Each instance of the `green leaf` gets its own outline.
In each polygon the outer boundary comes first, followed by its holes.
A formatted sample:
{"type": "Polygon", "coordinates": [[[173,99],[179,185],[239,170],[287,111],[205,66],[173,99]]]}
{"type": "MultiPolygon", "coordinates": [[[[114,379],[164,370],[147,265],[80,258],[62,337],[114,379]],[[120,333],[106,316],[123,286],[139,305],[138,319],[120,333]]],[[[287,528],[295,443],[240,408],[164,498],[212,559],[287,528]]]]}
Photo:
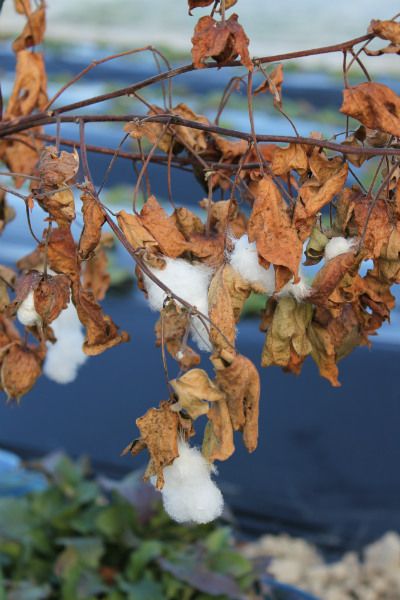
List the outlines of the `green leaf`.
{"type": "Polygon", "coordinates": [[[224,574],[230,575],[236,578],[239,578],[252,572],[252,565],[250,561],[233,550],[225,550],[214,556],[210,564],[211,568],[214,570],[224,574]]]}
{"type": "Polygon", "coordinates": [[[165,600],[165,597],[162,586],[160,583],[153,581],[149,579],[143,579],[136,583],[129,583],[122,581],[120,584],[121,590],[127,594],[127,600],[165,600]]]}
{"type": "Polygon", "coordinates": [[[143,572],[145,568],[149,563],[162,554],[163,547],[162,543],[156,540],[151,540],[142,542],[140,545],[131,555],[125,573],[128,580],[132,581],[136,581],[143,572]]]}

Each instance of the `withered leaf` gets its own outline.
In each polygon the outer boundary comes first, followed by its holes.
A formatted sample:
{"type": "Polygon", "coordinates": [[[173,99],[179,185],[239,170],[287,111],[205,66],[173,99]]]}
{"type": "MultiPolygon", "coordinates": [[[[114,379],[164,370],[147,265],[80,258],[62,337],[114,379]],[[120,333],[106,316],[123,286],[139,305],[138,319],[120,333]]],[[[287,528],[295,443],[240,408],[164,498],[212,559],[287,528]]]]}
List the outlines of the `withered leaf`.
{"type": "Polygon", "coordinates": [[[141,224],[147,229],[154,238],[164,254],[170,257],[175,258],[179,256],[188,249],[188,245],[185,239],[175,224],[174,219],[168,216],[167,214],[157,201],[154,196],[150,196],[142,208],[140,215],[141,224]]]}
{"type": "MultiPolygon", "coordinates": [[[[211,281],[208,294],[209,316],[211,321],[210,334],[210,339],[216,352],[219,354],[225,350],[234,356],[235,352],[234,348],[236,335],[236,327],[232,301],[229,289],[226,280],[228,270],[232,268],[227,265],[222,265],[216,272],[211,281]]],[[[230,277],[234,277],[233,272],[230,277]]]]}
{"type": "Polygon", "coordinates": [[[30,391],[41,373],[41,360],[38,353],[28,347],[14,343],[8,350],[2,362],[1,369],[1,385],[9,399],[13,399],[19,401],[21,397],[30,391]]]}
{"type": "Polygon", "coordinates": [[[34,196],[40,206],[50,214],[56,221],[60,225],[67,223],[71,223],[75,218],[75,209],[74,196],[71,189],[66,189],[52,193],[45,191],[42,194],[39,189],[32,188],[35,189],[34,196]]]}
{"type": "Polygon", "coordinates": [[[125,331],[119,332],[117,325],[114,323],[110,316],[104,314],[100,306],[95,300],[91,293],[81,287],[79,282],[74,282],[72,289],[72,295],[73,301],[76,307],[79,319],[86,329],[86,337],[83,346],[83,351],[88,355],[92,356],[97,355],[121,343],[129,341],[129,336],[125,331]]]}
{"type": "Polygon", "coordinates": [[[243,432],[244,443],[249,452],[253,452],[256,449],[258,440],[258,428],[260,385],[259,375],[257,369],[251,361],[242,355],[236,355],[230,365],[226,366],[219,360],[212,360],[216,371],[216,383],[223,391],[225,395],[231,421],[234,430],[239,430],[243,432]]]}
{"type": "MultiPolygon", "coordinates": [[[[51,229],[49,236],[47,231],[43,237],[48,237],[47,251],[49,264],[52,270],[58,273],[67,275],[73,280],[79,279],[79,267],[77,257],[77,248],[70,229],[70,225],[66,225],[51,229]]],[[[46,245],[42,242],[42,249],[46,245]]]]}
{"type": "Polygon", "coordinates": [[[179,378],[171,380],[170,382],[178,398],[180,407],[186,411],[193,420],[200,416],[207,414],[209,410],[209,406],[208,402],[218,402],[224,400],[224,394],[209,378],[206,372],[201,369],[192,369],[179,378]]]}
{"type": "Polygon", "coordinates": [[[108,258],[105,249],[108,243],[107,240],[109,239],[108,234],[103,234],[99,245],[91,257],[82,264],[82,284],[85,289],[91,292],[96,301],[100,301],[104,299],[106,293],[110,285],[111,277],[108,268],[108,258]]]}
{"type": "Polygon", "coordinates": [[[101,237],[102,227],[106,220],[104,214],[103,210],[94,195],[90,190],[87,190],[82,193],[81,197],[83,205],[82,210],[84,225],[79,242],[78,251],[79,259],[84,260],[90,257],[100,242],[101,237]]]}
{"type": "Polygon", "coordinates": [[[278,190],[271,177],[266,176],[258,182],[252,185],[250,189],[255,196],[252,212],[248,224],[248,235],[250,243],[255,241],[261,264],[267,268],[271,264],[288,268],[298,282],[298,270],[302,254],[302,243],[298,236],[297,231],[293,226],[286,206],[278,190]]]}
{"type": "Polygon", "coordinates": [[[8,204],[6,198],[6,194],[4,190],[0,190],[0,234],[3,232],[6,225],[15,218],[15,211],[13,207],[8,204]]]}
{"type": "Polygon", "coordinates": [[[59,152],[55,146],[46,146],[42,151],[37,168],[39,177],[44,185],[50,187],[62,185],[73,180],[79,169],[79,156],[76,150],[72,152],[63,151],[59,152]]]}
{"type": "Polygon", "coordinates": [[[198,234],[202,235],[205,231],[205,227],[201,219],[191,211],[185,207],[177,207],[171,217],[174,221],[179,230],[182,234],[186,240],[190,240],[191,236],[194,234],[198,234]]]}
{"type": "Polygon", "coordinates": [[[370,213],[372,199],[362,195],[354,204],[353,208],[354,222],[357,228],[357,232],[360,237],[364,234],[365,225],[366,228],[363,245],[363,249],[367,252],[369,257],[378,257],[381,253],[383,247],[389,240],[393,227],[393,223],[390,217],[385,199],[381,198],[377,200],[370,213]]]}
{"type": "Polygon", "coordinates": [[[156,334],[156,345],[161,346],[163,338],[168,351],[175,360],[177,360],[182,370],[186,370],[199,364],[201,359],[198,354],[188,346],[187,341],[188,333],[190,325],[190,316],[187,310],[171,300],[165,305],[161,311],[160,316],[155,328],[156,334]]]}
{"type": "Polygon", "coordinates": [[[170,405],[166,402],[161,404],[159,409],[152,408],[147,411],[145,415],[136,420],[136,424],[140,432],[142,441],[146,444],[157,479],[156,485],[158,489],[162,489],[164,482],[163,469],[174,461],[179,456],[178,449],[178,426],[179,422],[177,413],[170,410],[170,405]]]}
{"type": "Polygon", "coordinates": [[[130,244],[134,249],[143,248],[151,251],[155,251],[159,249],[157,242],[148,230],[143,226],[139,217],[135,215],[127,213],[124,209],[117,214],[118,224],[130,244]]]}
{"type": "Polygon", "coordinates": [[[284,78],[283,73],[283,64],[278,64],[267,76],[263,83],[259,86],[258,86],[254,92],[255,95],[260,94],[258,93],[269,91],[272,95],[274,99],[274,105],[278,107],[282,107],[282,91],[281,91],[284,78]]]}
{"type": "Polygon", "coordinates": [[[294,357],[293,352],[302,360],[311,352],[311,345],[307,336],[307,329],[312,317],[313,310],[311,304],[307,303],[299,303],[292,297],[286,296],[279,299],[272,317],[272,322],[268,329],[266,338],[262,354],[262,366],[278,365],[289,369],[294,366],[294,372],[298,374],[298,369],[301,363],[297,361],[293,364],[294,357]]]}
{"type": "MultiPolygon", "coordinates": [[[[11,172],[22,173],[26,175],[30,175],[34,172],[43,143],[39,140],[34,138],[33,133],[38,132],[38,128],[33,128],[26,134],[20,134],[14,135],[12,141],[8,141],[4,140],[4,154],[1,153],[1,142],[0,145],[0,156],[11,172]]],[[[22,186],[26,179],[23,175],[16,175],[14,178],[15,186],[18,188],[22,186]]]]}
{"type": "Polygon", "coordinates": [[[250,57],[248,49],[249,40],[240,24],[238,22],[238,15],[232,14],[230,18],[222,22],[215,21],[211,16],[203,16],[197,23],[192,40],[193,47],[192,52],[193,65],[197,68],[203,68],[206,60],[211,57],[221,66],[227,64],[239,55],[242,63],[248,70],[253,71],[253,64],[250,57]]]}
{"type": "Polygon", "coordinates": [[[233,453],[235,449],[233,439],[233,429],[226,400],[221,400],[211,405],[207,415],[209,420],[205,429],[202,447],[202,454],[211,462],[218,460],[222,461],[228,459],[233,453]]]}
{"type": "Polygon", "coordinates": [[[238,208],[238,206],[235,200],[221,200],[217,202],[210,201],[206,198],[199,202],[199,203],[202,208],[207,211],[207,220],[209,221],[210,229],[216,233],[226,235],[228,230],[235,238],[239,238],[246,233],[246,217],[238,208]]]}
{"type": "Polygon", "coordinates": [[[13,51],[17,53],[27,48],[41,44],[44,36],[46,25],[45,3],[42,1],[37,9],[29,14],[27,17],[27,21],[21,34],[16,39],[13,44],[13,51]]]}
{"type": "Polygon", "coordinates": [[[400,23],[392,20],[372,20],[369,27],[368,32],[369,32],[374,34],[382,39],[388,40],[394,44],[399,45],[400,43],[400,23]]]}
{"type": "Polygon", "coordinates": [[[320,375],[330,381],[331,385],[338,388],[340,385],[338,378],[338,368],[336,362],[336,355],[335,348],[330,335],[329,331],[325,328],[313,322],[308,329],[308,335],[312,349],[311,354],[319,369],[320,375]]]}
{"type": "Polygon", "coordinates": [[[305,252],[307,258],[305,262],[306,265],[313,265],[318,263],[322,259],[324,255],[324,251],[325,247],[329,240],[329,238],[321,231],[320,227],[313,227],[305,252]]]}
{"type": "Polygon", "coordinates": [[[8,290],[14,288],[16,281],[16,273],[10,268],[0,264],[0,313],[4,311],[5,307],[9,304],[10,300],[9,297],[8,290]]]}
{"type": "Polygon", "coordinates": [[[293,168],[295,170],[302,176],[308,171],[308,159],[306,150],[304,145],[291,143],[286,148],[277,147],[273,154],[271,168],[274,175],[281,176],[287,176],[293,168]]]}
{"type": "Polygon", "coordinates": [[[369,128],[383,131],[391,134],[395,136],[400,136],[400,99],[398,95],[387,86],[381,83],[367,82],[348,88],[343,91],[343,103],[340,111],[343,113],[356,119],[369,128]]]}
{"type": "Polygon", "coordinates": [[[37,53],[26,50],[22,50],[17,53],[16,73],[16,77],[13,88],[7,107],[5,118],[13,118],[28,115],[35,109],[43,109],[47,102],[47,92],[46,94],[47,80],[43,57],[42,53],[37,53]]]}
{"type": "Polygon", "coordinates": [[[315,304],[327,304],[329,297],[345,275],[356,263],[355,253],[353,251],[341,254],[331,259],[319,270],[314,279],[311,293],[308,297],[309,301],[315,304]]]}
{"type": "Polygon", "coordinates": [[[348,171],[348,165],[342,161],[340,157],[329,159],[322,153],[314,151],[309,159],[309,166],[313,176],[304,182],[299,191],[299,198],[296,203],[294,214],[294,223],[302,240],[306,239],[309,235],[315,223],[317,213],[337,195],[340,193],[346,182],[348,171]]]}
{"type": "Polygon", "coordinates": [[[54,276],[48,275],[42,277],[34,291],[34,301],[35,309],[44,323],[49,324],[58,317],[62,310],[67,307],[70,297],[70,281],[68,277],[64,275],[58,275],[54,276]]]}

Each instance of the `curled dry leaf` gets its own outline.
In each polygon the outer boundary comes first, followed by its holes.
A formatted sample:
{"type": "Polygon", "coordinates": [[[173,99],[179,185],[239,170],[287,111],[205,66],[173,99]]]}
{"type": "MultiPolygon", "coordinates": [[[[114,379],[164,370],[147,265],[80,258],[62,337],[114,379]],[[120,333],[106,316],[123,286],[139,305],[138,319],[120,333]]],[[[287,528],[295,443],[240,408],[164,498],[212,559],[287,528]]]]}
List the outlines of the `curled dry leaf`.
{"type": "Polygon", "coordinates": [[[82,264],[82,282],[83,288],[92,294],[96,301],[100,301],[103,300],[110,285],[111,277],[108,270],[108,258],[105,248],[111,246],[113,242],[113,239],[110,234],[105,234],[103,233],[99,244],[90,258],[83,263],[82,264]]]}
{"type": "Polygon", "coordinates": [[[193,349],[188,346],[187,341],[190,324],[190,316],[188,312],[184,307],[179,306],[171,299],[163,308],[160,314],[160,319],[157,321],[155,329],[156,335],[156,345],[161,346],[163,338],[170,355],[179,363],[180,367],[184,371],[199,364],[200,362],[200,357],[193,349]]]}
{"type": "Polygon", "coordinates": [[[248,49],[249,40],[242,27],[238,22],[238,15],[232,14],[230,18],[224,21],[219,22],[208,16],[202,17],[197,23],[192,40],[193,47],[192,52],[193,65],[197,68],[203,68],[205,62],[208,58],[212,58],[221,66],[226,65],[240,55],[241,62],[248,70],[253,71],[253,64],[250,57],[248,49]]]}
{"type": "Polygon", "coordinates": [[[288,176],[293,168],[300,176],[304,176],[307,172],[308,168],[308,158],[305,145],[291,143],[286,148],[277,147],[273,154],[271,167],[274,175],[281,176],[288,176]]]}
{"type": "Polygon", "coordinates": [[[42,0],[38,8],[27,16],[27,21],[21,34],[16,39],[13,44],[13,51],[17,53],[33,46],[39,45],[42,43],[46,26],[45,4],[42,0]]]}
{"type": "MultiPolygon", "coordinates": [[[[44,238],[48,237],[47,252],[48,262],[52,270],[60,274],[65,274],[73,281],[79,280],[79,267],[77,255],[77,247],[72,235],[71,230],[69,225],[64,225],[56,228],[52,228],[49,234],[48,229],[44,234],[44,238]]],[[[45,244],[42,242],[41,249],[43,253],[45,244]]]]}
{"type": "Polygon", "coordinates": [[[305,240],[310,234],[315,223],[318,212],[334,198],[338,194],[342,191],[346,181],[348,172],[348,165],[340,157],[336,157],[329,159],[322,153],[314,150],[309,160],[309,167],[312,174],[312,177],[304,182],[299,191],[299,198],[296,204],[294,214],[294,225],[298,229],[301,240],[305,240]]]}
{"type": "Polygon", "coordinates": [[[63,151],[59,152],[56,146],[46,146],[43,150],[41,154],[37,169],[41,182],[45,187],[51,189],[55,186],[61,186],[73,180],[78,172],[79,166],[79,156],[76,150],[72,152],[63,151]]]}
{"type": "Polygon", "coordinates": [[[220,354],[224,352],[233,358],[235,354],[236,322],[235,316],[239,316],[245,300],[250,293],[250,289],[229,265],[222,265],[216,272],[211,281],[208,294],[209,316],[211,321],[210,334],[210,339],[216,352],[220,354]]]}
{"type": "Polygon", "coordinates": [[[95,300],[91,293],[85,290],[81,287],[79,282],[74,282],[72,289],[72,295],[73,301],[76,307],[79,319],[86,329],[86,335],[83,347],[83,351],[90,356],[98,355],[106,350],[129,340],[129,335],[124,331],[120,332],[117,326],[113,321],[110,316],[104,314],[101,307],[95,300]]]}
{"type": "Polygon", "coordinates": [[[207,217],[209,221],[210,230],[218,234],[222,234],[225,236],[227,232],[228,232],[236,238],[239,238],[246,233],[246,216],[238,209],[238,205],[234,199],[230,200],[221,200],[217,202],[209,201],[207,197],[199,203],[202,208],[207,211],[207,217]]]}
{"type": "Polygon", "coordinates": [[[382,39],[388,40],[394,44],[399,45],[400,43],[400,23],[392,20],[372,20],[369,27],[368,32],[374,34],[382,39]]]}
{"type": "Polygon", "coordinates": [[[35,309],[45,324],[49,324],[56,319],[63,309],[67,308],[70,298],[70,281],[68,277],[64,275],[58,275],[54,276],[48,275],[42,277],[35,288],[34,293],[34,303],[35,309]]]}
{"type": "Polygon", "coordinates": [[[224,392],[233,429],[242,431],[244,443],[249,452],[253,452],[256,449],[258,441],[258,421],[259,413],[260,381],[258,372],[252,361],[241,355],[236,355],[230,365],[223,364],[225,363],[217,358],[211,359],[214,365],[216,372],[216,382],[220,389],[224,392]]]}
{"type": "Polygon", "coordinates": [[[254,93],[256,95],[263,92],[269,91],[273,97],[274,101],[274,105],[280,108],[282,107],[282,86],[284,78],[283,71],[283,64],[278,64],[267,76],[264,81],[261,85],[257,87],[254,93]]]}
{"type": "Polygon", "coordinates": [[[152,408],[147,411],[145,415],[136,420],[136,424],[141,434],[141,443],[146,445],[150,455],[152,467],[157,477],[156,488],[161,489],[164,483],[163,469],[174,461],[178,456],[178,428],[179,422],[178,415],[170,409],[170,405],[166,402],[163,402],[158,409],[152,408]]]}
{"type": "Polygon", "coordinates": [[[177,227],[173,218],[169,217],[154,196],[150,196],[143,206],[140,215],[140,221],[144,228],[153,236],[162,252],[167,256],[172,258],[176,258],[182,254],[188,249],[188,245],[184,237],[177,227]]]}
{"type": "Polygon", "coordinates": [[[289,296],[280,298],[275,307],[272,317],[271,323],[268,329],[262,355],[262,366],[277,365],[291,370],[297,374],[304,359],[310,353],[312,348],[307,335],[307,329],[311,321],[313,310],[311,303],[299,303],[292,297],[289,296]]]}
{"type": "Polygon", "coordinates": [[[308,297],[309,301],[315,304],[319,304],[323,305],[329,303],[329,298],[332,293],[346,274],[356,265],[358,267],[359,261],[357,261],[354,252],[348,252],[339,255],[329,261],[319,270],[314,279],[311,293],[308,297]]]}
{"type": "Polygon", "coordinates": [[[102,227],[105,222],[105,218],[103,210],[93,193],[89,190],[85,190],[81,196],[82,204],[83,202],[82,210],[84,225],[79,242],[78,253],[80,259],[85,260],[91,256],[98,245],[101,238],[102,227]]]}
{"type": "Polygon", "coordinates": [[[143,226],[139,216],[127,213],[124,209],[117,214],[118,224],[130,244],[134,249],[143,248],[149,251],[159,251],[158,243],[148,230],[143,226]]]}
{"type": "Polygon", "coordinates": [[[313,228],[305,250],[306,257],[305,265],[311,265],[318,264],[324,255],[324,249],[330,239],[321,231],[320,227],[316,226],[313,228]]]}
{"type": "Polygon", "coordinates": [[[211,405],[208,414],[208,422],[205,429],[202,447],[202,453],[206,459],[212,462],[216,460],[227,460],[234,452],[233,429],[228,407],[226,400],[220,400],[211,405]]]}
{"type": "Polygon", "coordinates": [[[1,366],[1,385],[10,400],[11,399],[19,401],[21,397],[30,391],[41,373],[41,364],[42,360],[38,352],[15,342],[8,350],[3,359],[1,366]]]}
{"type": "Polygon", "coordinates": [[[383,248],[387,243],[394,228],[392,216],[389,213],[387,202],[384,198],[380,198],[373,207],[371,204],[374,201],[366,196],[358,198],[357,202],[355,202],[352,208],[353,212],[353,221],[357,229],[357,233],[361,237],[365,232],[363,244],[363,249],[369,257],[379,257],[383,248]]]}
{"type": "Polygon", "coordinates": [[[400,99],[398,95],[387,86],[381,83],[367,82],[348,88],[343,91],[343,103],[340,111],[345,114],[356,119],[368,128],[375,129],[400,137],[400,99]]]}
{"type": "MultiPolygon", "coordinates": [[[[248,224],[248,236],[250,242],[256,241],[260,264],[266,268],[272,265],[286,267],[298,282],[298,270],[302,254],[302,243],[292,223],[286,206],[278,190],[271,177],[266,176],[258,182],[252,184],[250,188],[255,197],[252,212],[248,224]]],[[[280,291],[278,286],[275,291],[280,291]]]]}
{"type": "Polygon", "coordinates": [[[47,102],[47,78],[42,54],[26,50],[22,50],[17,54],[16,73],[16,77],[13,88],[7,107],[5,118],[12,118],[29,115],[36,109],[40,110],[44,108],[47,102]]]}
{"type": "MultiPolygon", "coordinates": [[[[158,148],[167,154],[171,151],[176,154],[180,152],[185,145],[196,152],[204,151],[207,147],[207,142],[206,133],[201,130],[192,128],[182,125],[175,125],[171,124],[167,127],[168,119],[161,123],[142,120],[137,120],[130,122],[125,125],[124,130],[134,139],[139,139],[146,138],[152,145],[157,144],[158,148]]],[[[202,115],[198,115],[193,111],[185,103],[180,103],[168,112],[154,105],[148,113],[148,116],[164,115],[177,116],[190,121],[194,121],[205,125],[209,125],[208,119],[202,115]]]]}
{"type": "MultiPolygon", "coordinates": [[[[40,128],[30,129],[29,134],[20,134],[14,135],[12,141],[6,141],[0,142],[0,160],[3,160],[6,165],[11,172],[22,173],[29,175],[33,174],[43,145],[43,142],[33,137],[34,134],[40,132],[40,128]]],[[[15,187],[20,188],[27,179],[23,175],[14,176],[15,187]]]]}
{"type": "Polygon", "coordinates": [[[201,369],[192,369],[179,378],[171,380],[170,382],[178,398],[179,406],[188,413],[191,418],[194,419],[209,412],[209,403],[223,401],[225,398],[224,394],[209,378],[206,372],[201,369]]]}

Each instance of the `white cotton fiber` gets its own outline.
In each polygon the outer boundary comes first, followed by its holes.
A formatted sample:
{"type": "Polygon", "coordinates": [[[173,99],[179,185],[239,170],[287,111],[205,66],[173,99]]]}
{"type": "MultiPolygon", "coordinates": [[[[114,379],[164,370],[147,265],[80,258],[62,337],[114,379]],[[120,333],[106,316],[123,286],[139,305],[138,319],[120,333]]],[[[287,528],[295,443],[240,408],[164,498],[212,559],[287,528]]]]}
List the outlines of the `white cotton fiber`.
{"type": "Polygon", "coordinates": [[[325,260],[328,261],[332,259],[341,254],[346,253],[354,249],[355,245],[357,241],[356,238],[346,238],[340,236],[334,237],[326,244],[324,252],[325,260]]]}
{"type": "Polygon", "coordinates": [[[44,374],[50,379],[61,384],[66,384],[75,380],[79,367],[84,364],[88,357],[83,352],[82,347],[84,340],[84,336],[80,322],[74,305],[71,301],[66,309],[62,310],[60,314],[51,324],[57,340],[54,344],[47,342],[48,348],[43,370],[44,374]]]}
{"type": "MultiPolygon", "coordinates": [[[[273,267],[266,269],[259,264],[257,250],[255,242],[250,243],[247,235],[243,235],[240,239],[231,238],[234,248],[230,256],[230,265],[248,282],[260,286],[267,295],[272,295],[275,290],[275,273],[273,267]]],[[[299,302],[310,294],[311,289],[303,275],[300,272],[300,281],[296,284],[291,282],[287,283],[277,295],[280,297],[290,295],[295,297],[299,302]]]]}
{"type": "MultiPolygon", "coordinates": [[[[150,269],[156,277],[178,296],[196,308],[205,315],[208,316],[208,289],[213,273],[213,269],[203,264],[193,264],[180,258],[176,259],[165,257],[166,266],[163,270],[152,268],[150,269]]],[[[198,317],[194,316],[191,319],[191,325],[190,332],[192,337],[200,349],[208,352],[212,350],[207,329],[198,317]]],[[[148,300],[152,309],[156,311],[161,311],[167,295],[156,283],[151,280],[148,276],[144,275],[144,282],[148,295],[148,300]]]]}
{"type": "Polygon", "coordinates": [[[271,295],[275,289],[275,275],[273,267],[266,269],[260,265],[255,241],[250,243],[247,235],[243,235],[240,239],[231,238],[234,248],[230,256],[230,263],[234,270],[238,272],[244,280],[252,284],[256,284],[262,288],[266,294],[271,295]]]}
{"type": "Polygon", "coordinates": [[[19,307],[17,311],[17,317],[21,324],[28,327],[32,326],[32,327],[40,323],[41,321],[40,315],[36,312],[34,304],[34,293],[32,289],[26,297],[22,302],[19,307]]]}
{"type": "MultiPolygon", "coordinates": [[[[165,482],[161,491],[165,510],[172,519],[180,523],[191,522],[202,524],[212,521],[221,515],[223,508],[223,497],[220,490],[211,478],[214,469],[197,448],[191,447],[181,439],[178,444],[179,455],[172,464],[163,470],[165,482]]],[[[152,483],[155,484],[155,478],[152,478],[152,483]]]]}
{"type": "Polygon", "coordinates": [[[291,295],[297,300],[301,301],[309,296],[311,292],[311,286],[307,282],[305,276],[300,272],[300,281],[295,284],[292,282],[288,282],[276,296],[281,297],[291,295]]]}

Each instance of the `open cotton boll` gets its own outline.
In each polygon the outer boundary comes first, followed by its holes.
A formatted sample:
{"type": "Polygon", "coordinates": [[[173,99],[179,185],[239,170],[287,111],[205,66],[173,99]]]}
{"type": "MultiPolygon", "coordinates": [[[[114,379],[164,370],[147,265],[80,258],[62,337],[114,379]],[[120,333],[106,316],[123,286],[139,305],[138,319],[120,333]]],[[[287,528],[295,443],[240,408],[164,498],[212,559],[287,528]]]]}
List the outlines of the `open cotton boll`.
{"type": "Polygon", "coordinates": [[[339,236],[338,237],[334,237],[326,244],[324,252],[324,256],[326,261],[330,260],[341,254],[346,253],[354,249],[356,242],[356,238],[346,238],[339,236]]]}
{"type": "Polygon", "coordinates": [[[234,248],[230,256],[230,263],[234,270],[238,272],[244,280],[250,283],[257,284],[264,290],[266,294],[273,294],[275,287],[275,275],[273,267],[266,269],[261,266],[258,260],[258,255],[255,241],[250,243],[246,234],[239,238],[231,238],[234,248]]]}
{"type": "Polygon", "coordinates": [[[88,357],[83,351],[82,347],[84,340],[84,336],[81,325],[75,307],[71,301],[66,309],[62,310],[60,314],[51,324],[57,340],[54,344],[48,343],[48,348],[43,370],[44,374],[50,379],[61,384],[66,384],[75,380],[80,366],[84,364],[88,357]]]}
{"type": "Polygon", "coordinates": [[[309,296],[311,292],[311,286],[307,283],[306,279],[300,271],[300,281],[295,284],[292,282],[288,282],[276,296],[281,297],[291,295],[297,300],[301,301],[309,296]]]}
{"type": "MultiPolygon", "coordinates": [[[[206,460],[198,449],[189,446],[187,442],[180,440],[178,444],[179,455],[172,464],[163,470],[165,483],[161,491],[165,510],[172,519],[180,523],[191,522],[202,524],[210,522],[221,515],[223,508],[223,498],[221,492],[211,477],[214,471],[212,466],[206,460]]],[[[155,484],[155,478],[151,478],[152,483],[155,484]]]]}
{"type": "Polygon", "coordinates": [[[36,312],[34,304],[34,293],[32,289],[21,303],[17,311],[17,318],[21,324],[28,327],[38,325],[41,321],[40,315],[36,312]]]}
{"type": "MultiPolygon", "coordinates": [[[[165,257],[166,267],[161,270],[150,267],[155,276],[178,296],[196,308],[205,315],[208,316],[208,290],[214,269],[202,264],[192,264],[182,259],[176,259],[165,257]]],[[[193,316],[191,320],[190,334],[200,349],[208,352],[212,350],[206,326],[201,321],[199,317],[193,316]]],[[[148,300],[151,308],[156,311],[161,311],[167,295],[156,283],[151,280],[148,276],[144,275],[144,283],[148,296],[148,300]]]]}

